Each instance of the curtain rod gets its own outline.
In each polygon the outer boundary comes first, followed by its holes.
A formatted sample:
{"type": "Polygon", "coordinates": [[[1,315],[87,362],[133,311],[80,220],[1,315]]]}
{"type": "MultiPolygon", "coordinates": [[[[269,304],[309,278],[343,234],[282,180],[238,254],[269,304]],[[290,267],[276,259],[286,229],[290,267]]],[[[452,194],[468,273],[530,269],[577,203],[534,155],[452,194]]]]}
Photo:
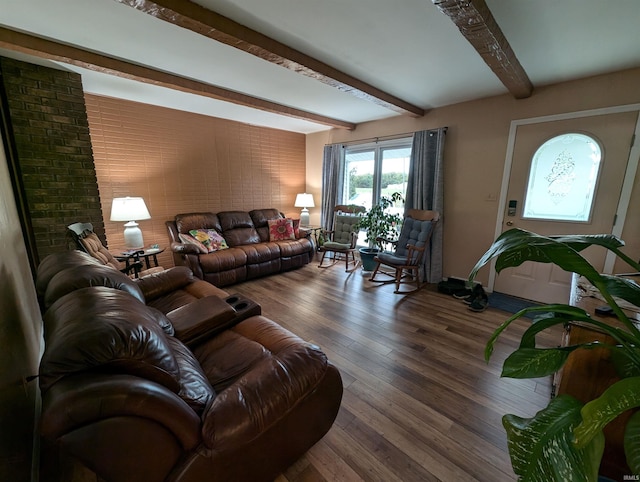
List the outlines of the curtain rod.
{"type": "MultiPolygon", "coordinates": [[[[341,142],[329,144],[324,144],[326,145],[339,144],[343,145],[347,145],[363,143],[366,141],[378,142],[380,141],[397,139],[412,136],[416,131],[412,132],[404,133],[384,136],[374,137],[348,141],[346,142],[341,142]]],[[[445,127],[441,128],[446,132],[449,127],[445,127]]],[[[427,129],[427,131],[436,130],[437,129],[427,129]]]]}

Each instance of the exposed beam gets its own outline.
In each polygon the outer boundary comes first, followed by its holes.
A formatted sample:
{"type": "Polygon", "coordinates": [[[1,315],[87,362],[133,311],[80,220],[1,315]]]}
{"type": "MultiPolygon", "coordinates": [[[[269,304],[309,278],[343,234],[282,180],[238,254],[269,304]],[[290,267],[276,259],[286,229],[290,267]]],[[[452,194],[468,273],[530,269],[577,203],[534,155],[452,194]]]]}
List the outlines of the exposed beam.
{"type": "Polygon", "coordinates": [[[490,11],[484,0],[432,0],[433,4],[453,21],[463,35],[472,45],[491,69],[514,97],[519,98],[526,98],[532,94],[533,86],[531,82],[490,11]]]}
{"type": "Polygon", "coordinates": [[[254,55],[262,59],[317,80],[342,91],[397,112],[417,117],[425,115],[424,110],[332,67],[305,54],[219,14],[187,0],[115,0],[120,3],[128,5],[157,18],[254,55]]]}
{"type": "Polygon", "coordinates": [[[135,64],[74,47],[0,27],[0,48],[16,51],[37,57],[77,66],[90,70],[198,95],[214,99],[241,105],[277,114],[296,118],[337,128],[354,130],[355,124],[323,116],[275,103],[262,99],[219,87],[213,85],[135,64]]]}

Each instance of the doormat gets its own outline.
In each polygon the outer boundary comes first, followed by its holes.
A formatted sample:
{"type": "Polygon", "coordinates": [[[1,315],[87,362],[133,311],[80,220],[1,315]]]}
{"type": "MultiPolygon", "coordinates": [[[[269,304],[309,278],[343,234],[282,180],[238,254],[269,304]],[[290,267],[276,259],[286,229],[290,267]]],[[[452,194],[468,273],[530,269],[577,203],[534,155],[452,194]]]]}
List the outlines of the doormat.
{"type": "MultiPolygon", "coordinates": [[[[489,306],[513,314],[525,308],[536,306],[541,306],[544,304],[533,301],[508,295],[498,292],[489,293],[489,306]]],[[[537,312],[535,313],[527,313],[525,316],[531,319],[543,313],[537,312]]]]}

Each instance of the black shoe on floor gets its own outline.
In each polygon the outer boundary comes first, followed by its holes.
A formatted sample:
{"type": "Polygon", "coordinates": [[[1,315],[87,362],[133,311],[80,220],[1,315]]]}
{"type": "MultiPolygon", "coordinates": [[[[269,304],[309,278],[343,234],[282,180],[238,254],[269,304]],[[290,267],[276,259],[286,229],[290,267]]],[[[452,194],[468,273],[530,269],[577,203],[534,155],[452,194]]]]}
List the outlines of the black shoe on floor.
{"type": "Polygon", "coordinates": [[[476,284],[471,291],[467,296],[461,298],[464,303],[469,304],[473,303],[473,301],[477,298],[483,296],[487,296],[486,295],[483,288],[481,284],[476,284]]]}
{"type": "Polygon", "coordinates": [[[476,312],[481,312],[485,311],[488,305],[488,296],[484,293],[476,297],[469,305],[469,310],[476,312]]]}
{"type": "Polygon", "coordinates": [[[462,300],[466,298],[472,294],[472,290],[470,289],[465,288],[460,290],[453,293],[454,298],[462,300]]]}

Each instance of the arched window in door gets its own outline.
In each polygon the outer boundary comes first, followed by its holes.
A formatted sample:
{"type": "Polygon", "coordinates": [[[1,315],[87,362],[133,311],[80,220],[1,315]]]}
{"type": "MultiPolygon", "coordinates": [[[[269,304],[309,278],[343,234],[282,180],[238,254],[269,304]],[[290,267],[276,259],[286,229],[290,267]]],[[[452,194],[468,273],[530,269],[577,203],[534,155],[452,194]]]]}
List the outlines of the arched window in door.
{"type": "Polygon", "coordinates": [[[598,141],[594,138],[581,133],[567,133],[549,139],[537,149],[532,159],[524,205],[523,218],[530,219],[582,222],[589,222],[599,173],[602,150],[598,141]]]}

